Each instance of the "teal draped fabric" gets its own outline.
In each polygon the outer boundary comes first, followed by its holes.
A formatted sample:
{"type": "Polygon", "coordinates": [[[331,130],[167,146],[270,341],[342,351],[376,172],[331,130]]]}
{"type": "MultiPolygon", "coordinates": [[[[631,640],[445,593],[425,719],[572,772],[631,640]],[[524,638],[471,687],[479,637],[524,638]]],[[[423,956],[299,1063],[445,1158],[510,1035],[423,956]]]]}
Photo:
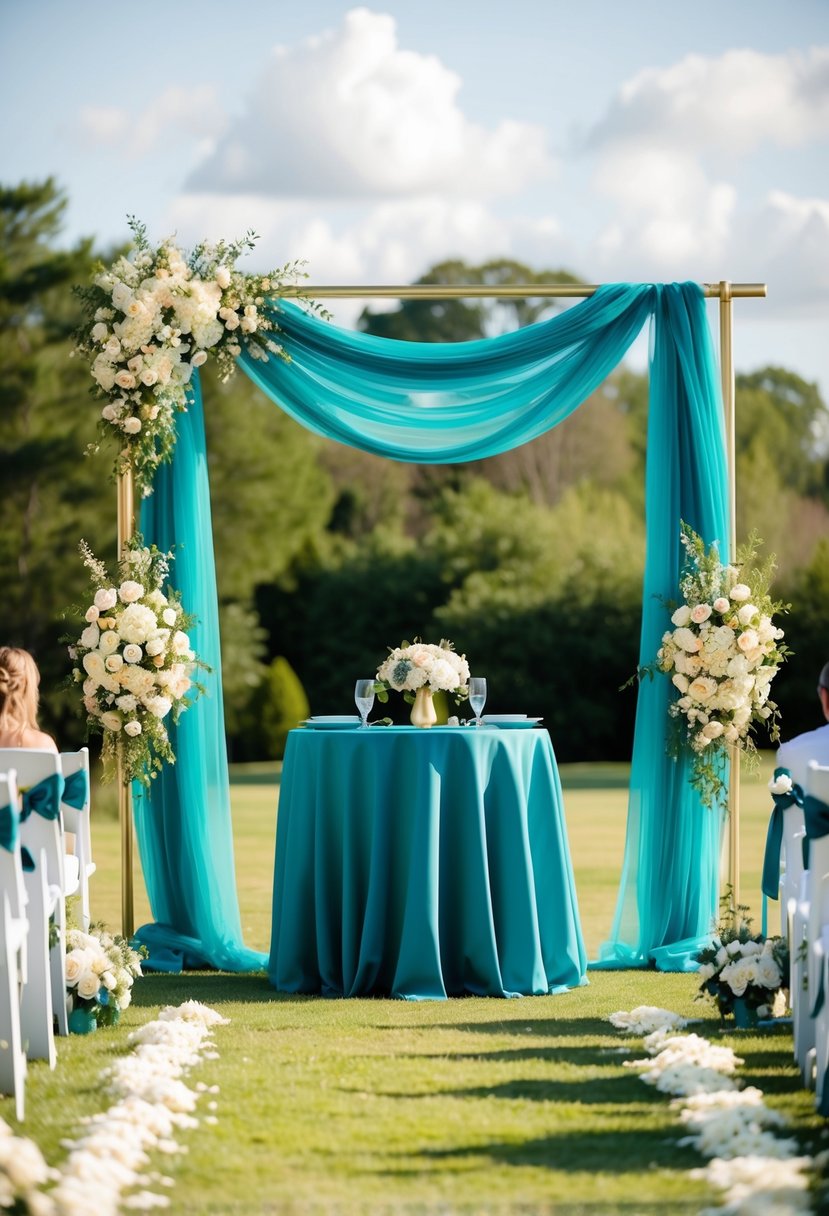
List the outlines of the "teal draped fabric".
{"type": "MultiPolygon", "coordinates": [[[[772,794],[773,808],[768,827],[763,866],[761,889],[766,898],[778,900],[780,891],[780,861],[783,838],[783,818],[785,811],[794,806],[803,807],[804,792],[798,783],[794,783],[790,792],[786,794],[772,794]]],[[[791,777],[790,769],[779,767],[774,770],[774,779],[783,776],[791,777]]]]}
{"type": "Polygon", "coordinates": [[[62,799],[62,803],[80,811],[89,804],[89,781],[87,772],[81,769],[66,777],[62,799]]]}
{"type": "MultiPolygon", "coordinates": [[[[496,338],[460,344],[405,343],[337,329],[285,301],[271,304],[292,361],[240,359],[243,370],[281,407],[316,433],[393,459],[424,463],[453,463],[495,455],[540,435],[571,413],[618,363],[649,317],[653,325],[647,483],[647,549],[640,661],[652,661],[667,619],[656,597],[675,596],[680,565],[680,518],[709,542],[728,540],[726,468],[718,382],[701,290],[695,283],[660,285],[607,284],[583,302],[545,322],[496,338]]],[[[613,935],[602,952],[605,965],[644,965],[655,957],[661,966],[684,969],[716,914],[722,807],[705,808],[689,785],[687,764],[666,758],[669,681],[644,682],[639,692],[625,861],[613,935]]],[[[203,889],[209,849],[177,862],[169,857],[182,829],[167,826],[211,816],[198,797],[183,799],[177,783],[204,763],[224,764],[208,752],[217,745],[214,731],[185,755],[179,746],[178,774],[154,783],[149,799],[140,793],[137,815],[144,867],[149,870],[153,913],[176,933],[204,941],[193,906],[203,889]]],[[[208,617],[215,609],[206,473],[199,505],[192,501],[193,466],[204,461],[203,448],[190,438],[199,398],[186,416],[172,466],[163,468],[142,515],[144,536],[162,546],[184,545],[182,559],[200,567],[188,590],[176,575],[188,608],[203,620],[196,649],[218,670],[218,638],[208,617]],[[182,507],[175,523],[170,519],[175,501],[182,507]]],[[[201,701],[183,717],[180,726],[196,735],[219,695],[201,701]]],[[[224,921],[218,906],[211,918],[217,931],[224,921]]],[[[233,917],[229,937],[235,941],[238,917],[233,917]]]]}
{"type": "Polygon", "coordinates": [[[0,846],[9,852],[14,852],[19,838],[19,818],[17,810],[10,805],[0,806],[0,846]]]}
{"type": "Polygon", "coordinates": [[[64,785],[64,778],[59,774],[51,774],[34,785],[21,791],[21,803],[20,822],[24,822],[34,813],[48,820],[55,820],[60,818],[60,806],[64,785]]]}
{"type": "Polygon", "coordinates": [[[150,949],[149,967],[154,967],[154,954],[162,970],[206,965],[233,971],[262,969],[266,957],[243,946],[236,887],[221,681],[221,664],[212,531],[201,394],[195,382],[187,412],[177,415],[176,462],[163,466],[156,475],[154,493],[142,502],[140,527],[145,539],[165,551],[175,550],[170,582],[181,593],[185,610],[199,618],[190,635],[193,648],[212,670],[196,674],[207,690],[176,724],[166,720],[177,764],[166,766],[148,789],[138,782],[133,783],[135,826],[150,905],[156,924],[138,930],[136,937],[150,949]]]}

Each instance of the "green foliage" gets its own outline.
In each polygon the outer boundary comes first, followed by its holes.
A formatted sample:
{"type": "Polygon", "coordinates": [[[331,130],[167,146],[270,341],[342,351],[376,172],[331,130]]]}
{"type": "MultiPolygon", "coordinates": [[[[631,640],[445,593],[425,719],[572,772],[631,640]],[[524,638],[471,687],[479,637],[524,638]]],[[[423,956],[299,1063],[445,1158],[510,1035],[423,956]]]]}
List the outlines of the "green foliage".
{"type": "Polygon", "coordinates": [[[242,758],[282,757],[288,732],[309,716],[309,704],[303,686],[288,661],[281,656],[274,659],[266,668],[262,679],[250,698],[246,711],[241,715],[244,731],[239,740],[238,749],[242,758]]]}

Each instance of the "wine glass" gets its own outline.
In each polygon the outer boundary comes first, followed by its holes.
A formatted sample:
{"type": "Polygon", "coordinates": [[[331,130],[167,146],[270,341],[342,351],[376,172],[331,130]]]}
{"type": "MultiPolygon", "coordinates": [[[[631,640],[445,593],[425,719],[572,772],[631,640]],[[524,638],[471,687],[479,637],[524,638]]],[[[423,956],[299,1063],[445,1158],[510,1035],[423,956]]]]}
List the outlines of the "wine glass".
{"type": "Polygon", "coordinates": [[[487,683],[486,678],[480,677],[472,677],[469,681],[469,703],[476,715],[475,722],[476,727],[481,727],[481,713],[486,702],[487,694],[487,683]]]}
{"type": "Polygon", "coordinates": [[[373,705],[375,697],[375,679],[360,679],[356,681],[355,690],[355,702],[361,717],[361,727],[366,729],[368,715],[373,705]]]}

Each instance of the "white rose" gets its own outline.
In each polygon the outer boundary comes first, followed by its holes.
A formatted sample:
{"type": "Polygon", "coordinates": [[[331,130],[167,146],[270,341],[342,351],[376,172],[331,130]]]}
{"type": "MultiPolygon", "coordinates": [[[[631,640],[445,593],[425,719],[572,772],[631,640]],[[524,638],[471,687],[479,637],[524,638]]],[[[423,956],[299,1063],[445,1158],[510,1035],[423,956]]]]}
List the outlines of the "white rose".
{"type": "Polygon", "coordinates": [[[190,642],[187,634],[181,631],[177,631],[172,635],[171,646],[173,653],[179,655],[186,654],[190,648],[190,642]]]}
{"type": "Polygon", "coordinates": [[[138,663],[144,655],[140,646],[134,643],[129,643],[124,647],[123,654],[124,660],[129,663],[138,663]]]}
{"type": "Polygon", "coordinates": [[[101,589],[97,591],[94,597],[94,603],[97,608],[102,611],[108,610],[114,607],[117,601],[117,592],[115,588],[109,589],[101,589]]]}
{"type": "Polygon", "coordinates": [[[215,280],[221,289],[225,289],[230,286],[231,278],[230,271],[226,266],[222,265],[217,268],[215,276],[215,280]]]}
{"type": "Polygon", "coordinates": [[[682,605],[671,615],[671,621],[675,626],[682,627],[687,626],[691,619],[691,609],[686,605],[682,605]]]}
{"type": "Polygon", "coordinates": [[[702,702],[706,701],[712,697],[717,690],[717,685],[716,681],[708,677],[701,676],[694,680],[690,685],[688,689],[688,693],[695,701],[702,702]]]}
{"type": "Polygon", "coordinates": [[[190,361],[192,366],[196,368],[206,363],[208,357],[205,351],[200,350],[195,352],[190,361]]]}
{"type": "Polygon", "coordinates": [[[725,947],[720,947],[716,955],[716,963],[721,967],[727,963],[729,959],[729,954],[725,947]]]}
{"type": "Polygon", "coordinates": [[[755,616],[758,615],[758,610],[754,605],[749,603],[742,606],[737,613],[740,624],[745,626],[750,624],[755,616]]]}
{"type": "Polygon", "coordinates": [[[105,661],[105,665],[107,670],[112,673],[118,672],[123,666],[124,660],[119,654],[113,653],[108,656],[105,661]]]}
{"type": "Polygon", "coordinates": [[[140,419],[132,415],[123,421],[123,431],[128,434],[137,434],[142,428],[142,424],[140,419]]]}
{"type": "Polygon", "coordinates": [[[713,601],[713,608],[718,614],[723,614],[731,609],[730,601],[724,597],[719,597],[713,601]]]}
{"type": "Polygon", "coordinates": [[[169,626],[175,625],[177,618],[177,612],[172,608],[166,608],[162,614],[163,623],[169,626]]]}
{"type": "Polygon", "coordinates": [[[94,623],[84,629],[80,637],[80,644],[87,649],[91,650],[96,648],[100,639],[100,631],[98,625],[94,623]]]}
{"type": "Polygon", "coordinates": [[[170,711],[172,707],[172,701],[168,697],[161,695],[155,696],[147,697],[145,701],[146,707],[154,716],[160,719],[164,718],[170,711]]]}
{"type": "Polygon", "coordinates": [[[728,742],[733,743],[739,739],[739,732],[735,726],[728,726],[725,730],[723,738],[728,742]]]}
{"type": "Polygon", "coordinates": [[[746,584],[738,583],[730,590],[730,598],[734,601],[740,602],[747,601],[751,594],[751,590],[746,584]]]}
{"type": "Polygon", "coordinates": [[[158,381],[158,373],[152,368],[144,368],[140,375],[141,382],[146,386],[152,386],[158,381]]]}
{"type": "Polygon", "coordinates": [[[114,377],[114,381],[121,389],[133,389],[136,383],[134,375],[129,371],[125,369],[121,369],[114,377]]]}
{"type": "Polygon", "coordinates": [[[136,601],[143,597],[144,593],[144,587],[140,584],[132,580],[125,580],[121,585],[118,592],[119,598],[125,603],[131,603],[136,601]]]}
{"type": "Polygon", "coordinates": [[[88,966],[88,957],[85,951],[77,949],[69,952],[66,957],[65,964],[65,971],[67,986],[74,987],[88,966]]]}
{"type": "Polygon", "coordinates": [[[92,623],[96,622],[98,620],[100,613],[99,609],[94,604],[87,609],[85,616],[86,621],[92,623]]]}
{"type": "Polygon", "coordinates": [[[697,973],[697,979],[702,983],[703,983],[710,979],[715,974],[716,970],[713,964],[707,963],[699,966],[697,973]]]}
{"type": "Polygon", "coordinates": [[[758,649],[759,645],[757,634],[755,630],[751,629],[747,629],[737,637],[737,646],[743,653],[752,652],[758,649]]]}
{"type": "Polygon", "coordinates": [[[782,772],[781,774],[769,781],[768,788],[773,795],[784,795],[790,793],[793,788],[793,782],[791,776],[782,772]]]}
{"type": "Polygon", "coordinates": [[[713,740],[723,734],[724,728],[720,722],[716,721],[709,721],[703,728],[703,734],[708,738],[713,740]]]}
{"type": "Polygon", "coordinates": [[[98,976],[92,971],[86,971],[80,978],[77,985],[77,990],[79,997],[91,1000],[97,996],[100,988],[100,981],[98,976]]]}
{"type": "Polygon", "coordinates": [[[94,342],[103,343],[107,337],[108,333],[108,329],[106,325],[102,323],[96,323],[91,330],[91,337],[94,342]]]}
{"type": "Polygon", "coordinates": [[[120,731],[122,727],[122,719],[120,713],[113,711],[107,711],[101,715],[101,722],[106,729],[116,733],[120,731]]]}
{"type": "Polygon", "coordinates": [[[677,703],[678,707],[684,711],[688,710],[691,706],[692,702],[689,696],[684,696],[679,699],[677,703]]]}
{"type": "Polygon", "coordinates": [[[146,644],[146,652],[148,656],[153,657],[163,653],[165,646],[164,640],[158,637],[150,639],[146,644]]]}
{"type": "Polygon", "coordinates": [[[682,693],[687,693],[689,686],[689,681],[685,675],[677,673],[672,678],[672,682],[677,689],[682,693]]]}
{"type": "Polygon", "coordinates": [[[125,733],[131,737],[135,737],[140,734],[142,731],[141,723],[136,720],[131,720],[125,723],[124,729],[125,733]]]}
{"type": "Polygon", "coordinates": [[[701,644],[695,633],[690,629],[683,627],[679,627],[673,631],[673,641],[681,649],[693,654],[701,648],[701,644]]]}
{"type": "Polygon", "coordinates": [[[706,621],[711,615],[711,607],[707,604],[697,604],[691,609],[690,618],[695,623],[700,624],[706,621]]]}
{"type": "Polygon", "coordinates": [[[108,630],[103,633],[100,638],[99,647],[101,654],[105,657],[114,654],[118,648],[119,642],[118,636],[113,630],[108,630]]]}

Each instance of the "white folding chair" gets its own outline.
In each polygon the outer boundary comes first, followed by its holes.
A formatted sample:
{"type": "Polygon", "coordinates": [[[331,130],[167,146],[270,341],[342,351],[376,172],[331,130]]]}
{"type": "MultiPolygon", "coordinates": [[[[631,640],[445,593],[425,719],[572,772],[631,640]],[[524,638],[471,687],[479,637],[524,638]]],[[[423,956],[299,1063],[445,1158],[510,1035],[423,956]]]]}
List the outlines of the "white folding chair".
{"type": "Polygon", "coordinates": [[[85,747],[76,752],[61,753],[60,760],[65,786],[62,802],[62,809],[65,831],[75,836],[74,854],[66,854],[64,861],[65,880],[67,887],[72,885],[73,875],[68,872],[76,864],[78,869],[77,888],[80,894],[81,914],[81,928],[88,932],[90,921],[89,880],[97,867],[92,858],[90,808],[89,749],[85,747]]]}
{"type": "MultiPolygon", "coordinates": [[[[818,838],[810,837],[809,848],[810,892],[807,931],[807,982],[810,1012],[814,1025],[814,1052],[809,1058],[814,1060],[814,1074],[817,1103],[819,1107],[829,1106],[829,1079],[826,1072],[829,1067],[829,956],[829,834],[818,838]]],[[[829,768],[811,760],[809,766],[807,794],[829,806],[829,768]]]]}
{"type": "Polygon", "coordinates": [[[39,955],[44,939],[46,944],[46,993],[50,1009],[57,1020],[58,1035],[69,1035],[65,965],[65,897],[78,889],[76,872],[74,886],[65,880],[63,826],[60,806],[63,778],[58,754],[44,749],[0,749],[0,768],[13,765],[17,770],[19,791],[33,797],[36,790],[54,782],[57,790],[57,816],[53,817],[54,799],[43,799],[48,814],[21,812],[21,845],[28,850],[34,863],[34,870],[26,874],[30,931],[30,971],[23,998],[24,1031],[29,1037],[28,1057],[47,1058],[54,1068],[55,1049],[50,1017],[48,1033],[41,1025],[41,982],[43,978],[39,955]],[[54,920],[56,943],[49,950],[50,918],[54,920]]]}
{"type": "MultiPolygon", "coordinates": [[[[812,1081],[809,1063],[809,1053],[815,1050],[815,1024],[810,1015],[810,1005],[807,987],[807,970],[806,943],[809,914],[811,871],[803,869],[800,878],[800,887],[797,897],[788,903],[788,938],[790,954],[789,999],[792,1012],[794,1057],[808,1086],[812,1081]]],[[[799,841],[802,850],[805,831],[799,841]]]]}
{"type": "Polygon", "coordinates": [[[22,1122],[25,1111],[25,1082],[27,1062],[22,1040],[21,1021],[21,983],[25,968],[28,926],[19,834],[19,818],[16,774],[12,771],[0,774],[0,1092],[14,1096],[16,1118],[22,1122]]]}
{"type": "Polygon", "coordinates": [[[804,817],[802,807],[795,805],[790,807],[784,812],[783,823],[783,836],[781,852],[782,870],[780,881],[781,933],[786,936],[789,926],[789,908],[792,901],[796,902],[800,895],[804,869],[802,844],[805,833],[804,817]]]}

